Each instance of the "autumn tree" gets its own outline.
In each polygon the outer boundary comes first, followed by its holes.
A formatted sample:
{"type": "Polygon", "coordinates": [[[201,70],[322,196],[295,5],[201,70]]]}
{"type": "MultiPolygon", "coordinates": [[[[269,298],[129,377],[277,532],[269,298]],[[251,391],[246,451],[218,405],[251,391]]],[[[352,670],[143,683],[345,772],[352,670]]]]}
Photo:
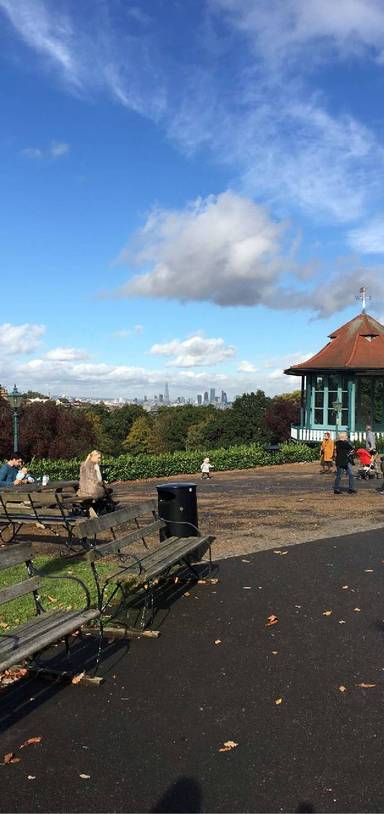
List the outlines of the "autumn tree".
{"type": "Polygon", "coordinates": [[[152,423],[147,416],[141,416],[135,419],[127,436],[122,445],[124,451],[133,454],[147,453],[148,454],[154,451],[154,443],[152,423]]]}

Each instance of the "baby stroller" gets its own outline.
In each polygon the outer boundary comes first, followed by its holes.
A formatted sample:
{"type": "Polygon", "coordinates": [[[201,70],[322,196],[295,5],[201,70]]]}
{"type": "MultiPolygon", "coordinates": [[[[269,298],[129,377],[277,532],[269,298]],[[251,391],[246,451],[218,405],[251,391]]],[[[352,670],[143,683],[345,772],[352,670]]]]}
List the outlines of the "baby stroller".
{"type": "Polygon", "coordinates": [[[360,467],[358,470],[357,477],[364,480],[369,480],[381,477],[381,473],[376,461],[376,453],[371,454],[367,449],[360,448],[355,452],[359,459],[360,467]]]}

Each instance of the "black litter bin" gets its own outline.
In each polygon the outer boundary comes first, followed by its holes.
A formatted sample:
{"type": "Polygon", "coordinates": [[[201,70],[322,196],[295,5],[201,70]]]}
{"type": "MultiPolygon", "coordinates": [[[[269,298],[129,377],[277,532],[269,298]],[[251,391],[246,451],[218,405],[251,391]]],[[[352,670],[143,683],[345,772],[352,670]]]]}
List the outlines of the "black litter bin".
{"type": "Polygon", "coordinates": [[[167,524],[165,528],[160,530],[160,539],[164,540],[172,536],[182,537],[195,536],[199,536],[196,488],[196,483],[168,483],[157,486],[158,496],[158,505],[159,517],[165,520],[167,524]]]}

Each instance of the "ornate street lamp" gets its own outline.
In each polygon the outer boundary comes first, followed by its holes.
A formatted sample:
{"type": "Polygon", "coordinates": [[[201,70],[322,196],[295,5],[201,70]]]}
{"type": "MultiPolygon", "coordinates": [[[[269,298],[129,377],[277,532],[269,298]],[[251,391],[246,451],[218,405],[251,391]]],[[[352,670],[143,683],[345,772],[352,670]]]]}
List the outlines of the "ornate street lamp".
{"type": "Polygon", "coordinates": [[[13,390],[8,393],[8,399],[13,409],[13,450],[14,454],[18,454],[18,431],[19,409],[21,405],[23,397],[21,393],[18,390],[15,383],[13,390]]]}

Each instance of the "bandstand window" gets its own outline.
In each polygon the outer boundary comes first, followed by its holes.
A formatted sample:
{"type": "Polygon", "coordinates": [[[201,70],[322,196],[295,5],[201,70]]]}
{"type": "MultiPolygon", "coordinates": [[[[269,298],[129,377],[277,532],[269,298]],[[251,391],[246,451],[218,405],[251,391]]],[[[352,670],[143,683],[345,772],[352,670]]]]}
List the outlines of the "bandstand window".
{"type": "Polygon", "coordinates": [[[314,384],[314,423],[318,425],[323,425],[324,421],[324,398],[325,376],[316,376],[314,384]]]}
{"type": "Polygon", "coordinates": [[[334,407],[333,408],[334,403],[338,401],[338,393],[339,379],[337,375],[331,374],[327,377],[328,379],[328,417],[327,421],[328,425],[336,425],[336,413],[334,407]]]}

